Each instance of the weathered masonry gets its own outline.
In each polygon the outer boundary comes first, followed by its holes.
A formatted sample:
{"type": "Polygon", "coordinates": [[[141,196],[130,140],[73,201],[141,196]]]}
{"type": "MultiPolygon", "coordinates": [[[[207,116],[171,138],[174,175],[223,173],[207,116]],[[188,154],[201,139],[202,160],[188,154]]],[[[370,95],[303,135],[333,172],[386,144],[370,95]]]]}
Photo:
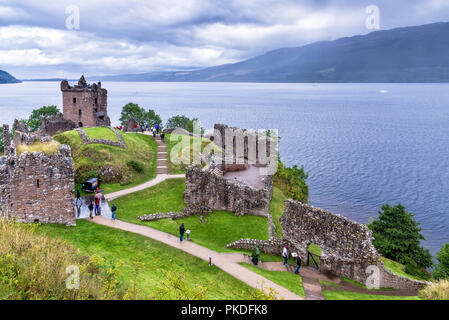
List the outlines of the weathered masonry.
{"type": "Polygon", "coordinates": [[[83,75],[78,82],[78,85],[72,86],[65,80],[61,82],[61,89],[63,96],[63,113],[64,119],[73,121],[77,127],[96,126],[110,126],[111,122],[107,110],[107,90],[101,87],[101,82],[88,85],[83,75]]]}
{"type": "Polygon", "coordinates": [[[292,200],[286,200],[284,212],[280,219],[283,230],[283,239],[292,245],[291,251],[296,253],[306,262],[308,246],[312,243],[321,247],[322,251],[319,266],[320,272],[327,272],[342,277],[346,277],[365,284],[369,277],[376,276],[372,272],[374,266],[379,272],[379,286],[385,288],[392,287],[398,289],[407,289],[418,290],[427,283],[413,280],[394,274],[385,268],[377,251],[372,243],[372,233],[367,226],[352,221],[342,216],[292,200]]]}
{"type": "MultiPolygon", "coordinates": [[[[0,217],[13,218],[20,222],[29,223],[35,222],[74,225],[76,221],[74,197],[74,167],[70,147],[62,144],[56,154],[46,154],[42,152],[25,152],[17,157],[15,147],[7,138],[5,142],[5,155],[2,159],[0,166],[0,217]]],[[[4,136],[9,138],[9,128],[6,124],[3,128],[4,136]]],[[[42,138],[41,142],[47,142],[48,138],[42,138]]]]}

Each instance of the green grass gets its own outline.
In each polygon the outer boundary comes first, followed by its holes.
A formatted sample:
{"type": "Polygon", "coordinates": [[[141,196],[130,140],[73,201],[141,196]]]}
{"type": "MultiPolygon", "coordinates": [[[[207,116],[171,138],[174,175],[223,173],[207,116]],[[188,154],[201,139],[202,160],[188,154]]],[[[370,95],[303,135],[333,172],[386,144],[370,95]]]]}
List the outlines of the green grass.
{"type": "Polygon", "coordinates": [[[306,297],[302,282],[302,279],[300,275],[297,275],[291,272],[281,271],[271,271],[262,269],[252,265],[244,263],[239,264],[255,272],[273,282],[302,297],[306,297]]]}
{"type": "Polygon", "coordinates": [[[415,276],[411,275],[405,272],[405,266],[399,263],[384,257],[381,257],[381,259],[386,269],[387,269],[397,275],[402,276],[408,278],[412,280],[426,280],[415,276]]]}
{"type": "Polygon", "coordinates": [[[278,237],[278,238],[282,238],[282,227],[280,224],[279,219],[282,215],[284,210],[285,202],[286,198],[287,199],[280,189],[275,186],[274,185],[273,190],[272,197],[269,210],[273,218],[276,228],[276,233],[278,237]]]}
{"type": "Polygon", "coordinates": [[[81,129],[86,132],[90,140],[91,139],[103,139],[113,141],[117,141],[118,143],[119,139],[117,137],[116,133],[109,128],[107,127],[93,127],[91,128],[87,128],[81,129]]]}
{"type": "Polygon", "coordinates": [[[350,291],[340,290],[324,290],[322,293],[326,300],[422,300],[416,296],[391,296],[379,295],[359,293],[350,291]]]}
{"type": "MultiPolygon", "coordinates": [[[[150,136],[138,134],[122,133],[123,138],[128,148],[125,150],[117,147],[100,144],[92,144],[84,145],[76,130],[72,130],[55,136],[54,139],[61,143],[70,145],[72,149],[72,157],[74,158],[75,180],[79,189],[81,183],[90,178],[96,177],[100,178],[101,188],[106,193],[112,192],[128,188],[143,183],[152,179],[156,176],[157,158],[157,144],[150,136]],[[118,173],[115,178],[109,177],[109,179],[99,174],[106,168],[112,168],[118,173]],[[128,164],[132,160],[139,161],[143,166],[143,172],[138,172],[128,164]]],[[[88,128],[85,130],[96,129],[103,129],[93,131],[97,134],[103,131],[108,130],[113,133],[109,128],[88,128]]]]}
{"type": "Polygon", "coordinates": [[[80,248],[82,253],[88,255],[97,254],[114,263],[122,262],[124,266],[120,267],[120,276],[123,281],[128,281],[132,279],[134,270],[132,262],[137,261],[143,264],[142,271],[138,274],[137,281],[140,298],[146,298],[155,293],[164,279],[163,271],[184,272],[186,283],[197,286],[202,285],[210,288],[207,294],[207,299],[251,299],[248,286],[222,271],[215,266],[209,267],[207,262],[164,244],[139,235],[94,224],[84,220],[78,220],[76,227],[69,228],[61,225],[41,225],[37,230],[51,237],[59,237],[80,248]]]}
{"type": "MultiPolygon", "coordinates": [[[[169,161],[169,169],[171,174],[181,174],[186,172],[186,163],[192,163],[193,159],[193,143],[199,143],[201,140],[201,151],[203,151],[205,147],[212,143],[212,145],[214,152],[221,152],[220,148],[214,144],[208,139],[196,137],[192,137],[185,135],[181,135],[167,134],[165,139],[167,146],[167,154],[169,161]],[[183,163],[175,163],[171,161],[171,157],[173,152],[177,152],[178,157],[182,160],[183,163]]],[[[204,166],[205,162],[201,165],[204,166]]]]}
{"type": "Polygon", "coordinates": [[[340,285],[327,281],[319,279],[318,280],[321,285],[322,285],[330,287],[341,287],[340,285]]]}
{"type": "Polygon", "coordinates": [[[350,283],[354,285],[368,290],[379,291],[394,291],[395,289],[391,287],[375,289],[368,289],[366,286],[366,285],[356,281],[349,278],[343,277],[342,280],[348,283],[350,283]]]}
{"type": "Polygon", "coordinates": [[[164,213],[181,211],[185,206],[183,198],[183,193],[185,190],[185,179],[169,179],[151,188],[116,199],[112,202],[118,207],[117,215],[118,219],[129,222],[148,226],[174,235],[178,235],[180,223],[185,223],[186,229],[191,229],[191,237],[194,242],[214,250],[222,252],[228,252],[232,250],[226,249],[226,245],[237,240],[244,238],[261,239],[268,239],[268,222],[266,218],[248,215],[241,217],[236,217],[233,213],[220,211],[215,211],[206,217],[207,223],[201,223],[199,215],[176,220],[166,219],[157,221],[143,222],[138,219],[140,215],[160,212],[164,213]]]}

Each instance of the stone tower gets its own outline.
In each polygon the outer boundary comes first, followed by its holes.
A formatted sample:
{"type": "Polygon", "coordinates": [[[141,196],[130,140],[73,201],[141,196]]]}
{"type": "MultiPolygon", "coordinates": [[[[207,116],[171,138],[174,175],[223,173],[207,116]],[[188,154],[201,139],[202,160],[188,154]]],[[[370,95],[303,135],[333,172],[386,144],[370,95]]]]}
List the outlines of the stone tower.
{"type": "Polygon", "coordinates": [[[83,75],[78,82],[78,85],[70,86],[67,80],[61,81],[61,89],[63,97],[63,115],[65,119],[73,121],[77,127],[94,126],[110,126],[111,123],[107,113],[107,90],[101,87],[101,82],[95,83],[91,85],[88,85],[83,75]]]}

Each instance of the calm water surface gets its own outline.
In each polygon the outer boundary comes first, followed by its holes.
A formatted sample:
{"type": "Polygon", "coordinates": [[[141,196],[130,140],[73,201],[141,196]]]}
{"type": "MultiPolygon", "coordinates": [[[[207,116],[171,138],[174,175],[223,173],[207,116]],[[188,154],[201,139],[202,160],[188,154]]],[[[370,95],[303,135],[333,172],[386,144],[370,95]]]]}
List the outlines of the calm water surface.
{"type": "MultiPolygon", "coordinates": [[[[278,129],[281,137],[280,150],[283,161],[290,165],[304,165],[309,174],[310,198],[311,204],[342,214],[353,220],[364,223],[368,222],[370,217],[376,217],[381,205],[387,202],[391,204],[401,203],[414,213],[421,224],[426,238],[425,246],[435,253],[443,243],[449,241],[449,84],[274,84],[206,83],[130,83],[106,82],[102,85],[109,90],[109,111],[113,124],[117,124],[122,106],[131,101],[144,107],[156,109],[165,122],[171,115],[182,114],[191,117],[198,117],[205,128],[212,128],[216,122],[244,128],[261,129],[278,129]]],[[[30,82],[13,85],[0,85],[0,122],[12,124],[14,118],[27,118],[33,108],[51,104],[62,105],[58,82],[30,82]]]]}

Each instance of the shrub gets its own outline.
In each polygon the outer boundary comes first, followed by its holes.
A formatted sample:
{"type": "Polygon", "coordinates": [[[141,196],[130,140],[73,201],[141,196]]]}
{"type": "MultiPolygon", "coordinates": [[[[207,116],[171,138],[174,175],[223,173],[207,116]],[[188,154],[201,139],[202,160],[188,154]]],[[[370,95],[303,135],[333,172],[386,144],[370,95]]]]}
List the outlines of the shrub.
{"type": "Polygon", "coordinates": [[[298,168],[296,165],[292,167],[287,167],[279,160],[278,170],[274,176],[273,179],[274,184],[281,190],[286,197],[295,200],[305,203],[307,203],[309,194],[308,187],[305,181],[308,177],[308,174],[305,172],[304,167],[298,168]]]}
{"type": "Polygon", "coordinates": [[[136,172],[141,173],[144,171],[144,165],[142,163],[135,160],[131,160],[127,162],[127,165],[136,171],[136,172]]]}
{"type": "Polygon", "coordinates": [[[438,260],[438,264],[435,266],[434,277],[437,279],[449,278],[449,243],[446,243],[442,245],[441,249],[436,255],[436,259],[438,260]]]}
{"type": "Polygon", "coordinates": [[[419,297],[420,297],[427,300],[449,300],[449,280],[445,279],[443,279],[436,283],[427,286],[419,292],[419,297]]]}
{"type": "Polygon", "coordinates": [[[122,284],[117,275],[118,266],[105,263],[103,258],[96,256],[82,256],[77,249],[59,239],[49,238],[36,232],[37,224],[29,225],[22,224],[9,220],[1,219],[0,224],[0,299],[28,300],[105,299],[122,299],[126,292],[126,288],[122,284]],[[71,266],[79,269],[79,289],[68,289],[66,284],[71,274],[66,271],[71,266]]]}

